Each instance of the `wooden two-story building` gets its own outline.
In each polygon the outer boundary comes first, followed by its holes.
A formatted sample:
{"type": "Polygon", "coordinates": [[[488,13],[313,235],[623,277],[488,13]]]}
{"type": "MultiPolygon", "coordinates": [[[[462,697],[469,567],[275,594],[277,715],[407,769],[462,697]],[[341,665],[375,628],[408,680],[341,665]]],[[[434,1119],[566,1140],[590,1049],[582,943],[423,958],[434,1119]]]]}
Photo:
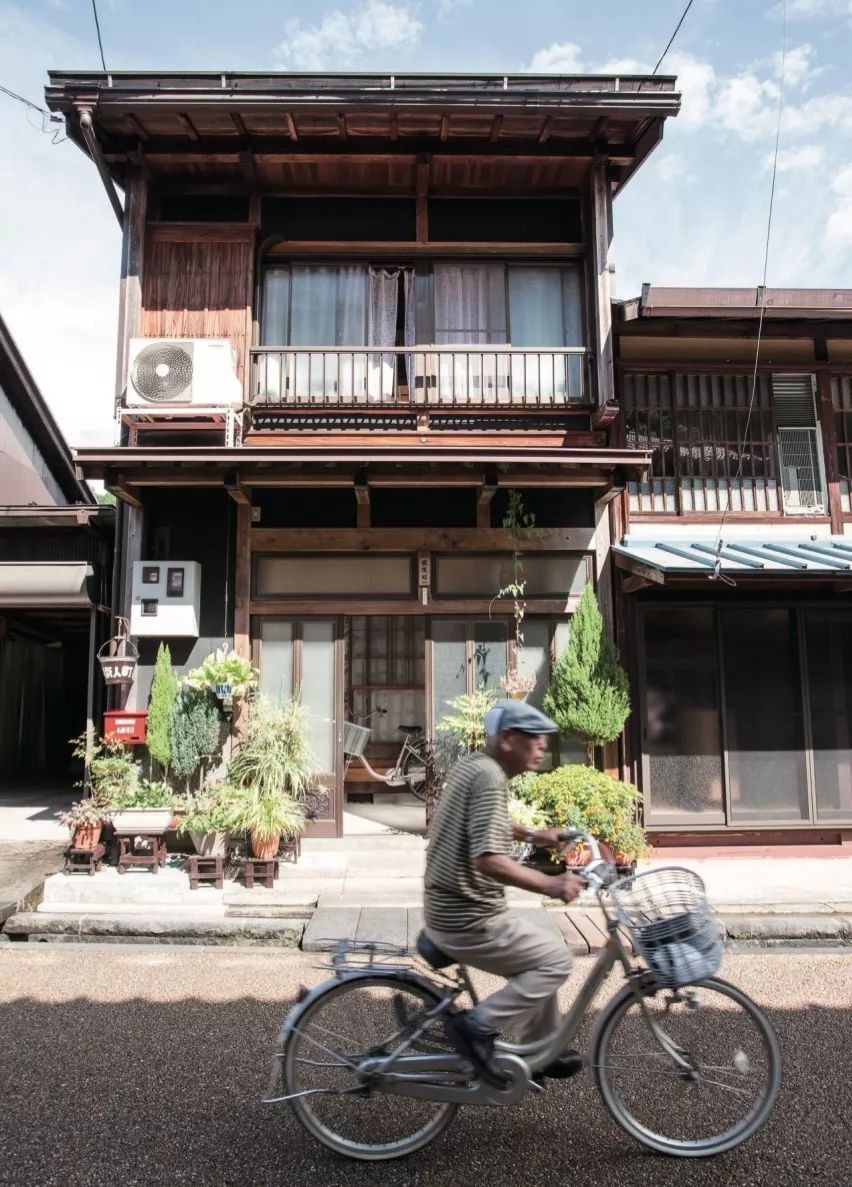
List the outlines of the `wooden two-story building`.
{"type": "Polygon", "coordinates": [[[609,430],[616,412],[609,260],[613,199],[653,149],[680,103],[672,77],[626,77],[53,73],[46,93],[49,107],[66,115],[68,133],[94,161],[124,229],[116,409],[124,430],[119,447],[77,451],[80,474],[101,479],[119,497],[119,611],[136,607],[143,661],[129,704],[145,704],[157,640],[165,637],[178,664],[191,664],[225,640],[259,663],[262,689],[279,698],[298,688],[313,714],[313,742],[329,793],[318,831],[339,832],[344,798],[343,721],[385,707],[373,736],[394,754],[400,724],[436,725],[451,697],[482,684],[496,688],[509,667],[537,677],[533,700],[542,695],[565,625],[587,580],[596,584],[605,613],[612,615],[610,548],[613,503],[629,483],[642,483],[651,448],[614,444],[609,430]],[[523,543],[527,609],[522,653],[514,655],[511,601],[495,597],[511,578],[511,537],[503,523],[513,489],[536,524],[523,543]],[[191,562],[201,587],[194,634],[172,637],[165,575],[191,562]]]}
{"type": "Polygon", "coordinates": [[[628,772],[643,786],[645,821],[655,840],[802,842],[852,843],[852,290],[670,289],[646,286],[639,298],[616,305],[614,323],[620,414],[614,430],[621,445],[652,453],[652,467],[644,480],[630,482],[619,507],[619,539],[613,548],[620,641],[634,676],[634,711],[626,733],[628,772]]]}

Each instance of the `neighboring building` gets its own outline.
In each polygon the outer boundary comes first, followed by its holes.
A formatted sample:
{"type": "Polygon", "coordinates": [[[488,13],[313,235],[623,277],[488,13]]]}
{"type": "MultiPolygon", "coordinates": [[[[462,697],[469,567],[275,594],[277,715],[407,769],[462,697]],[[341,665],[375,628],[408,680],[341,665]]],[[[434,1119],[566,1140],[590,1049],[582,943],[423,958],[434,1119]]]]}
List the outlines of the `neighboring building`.
{"type": "Polygon", "coordinates": [[[631,482],[619,508],[616,597],[621,640],[634,676],[635,711],[627,735],[627,771],[643,786],[645,822],[655,839],[851,841],[852,822],[852,290],[667,289],[645,286],[641,298],[617,304],[614,318],[620,415],[616,428],[620,446],[651,452],[653,465],[645,481],[631,482]]]}
{"type": "Polygon", "coordinates": [[[114,509],[98,505],[89,487],[77,478],[70,452],[5,325],[0,318],[0,779],[15,787],[25,780],[65,777],[70,763],[69,739],[82,733],[99,712],[103,698],[100,676],[94,672],[96,649],[108,634],[114,509]]]}
{"type": "Polygon", "coordinates": [[[119,610],[134,608],[143,657],[128,704],[145,704],[158,639],[167,638],[177,664],[192,664],[226,639],[259,663],[262,689],[279,697],[298,687],[314,716],[314,748],[323,763],[327,800],[316,832],[340,833],[346,783],[342,750],[343,720],[385,706],[388,717],[374,720],[375,759],[396,753],[399,724],[435,726],[451,697],[484,682],[495,688],[509,666],[536,674],[538,698],[584,582],[592,579],[611,621],[610,505],[629,481],[640,482],[649,458],[607,439],[615,408],[609,280],[611,201],[653,148],[680,102],[671,77],[53,74],[46,94],[50,108],[65,114],[69,134],[95,161],[124,227],[118,395],[124,444],[76,453],[82,474],[103,480],[119,497],[119,610]],[[520,490],[536,525],[524,543],[527,611],[524,648],[515,655],[510,599],[494,599],[511,577],[511,536],[503,525],[511,490],[520,490]],[[174,609],[200,575],[200,601],[190,606],[192,626],[178,626],[174,609]],[[202,339],[226,339],[233,349],[239,385],[235,397],[226,350],[202,339]],[[138,359],[138,338],[177,339],[138,359]],[[112,183],[126,191],[124,215],[112,183]]]}

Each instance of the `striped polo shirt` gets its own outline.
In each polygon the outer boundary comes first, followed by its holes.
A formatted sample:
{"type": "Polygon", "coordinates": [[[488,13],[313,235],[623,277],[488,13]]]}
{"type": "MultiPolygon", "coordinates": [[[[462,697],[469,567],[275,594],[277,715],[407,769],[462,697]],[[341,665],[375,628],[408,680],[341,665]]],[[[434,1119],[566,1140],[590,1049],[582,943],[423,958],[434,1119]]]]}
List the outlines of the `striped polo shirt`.
{"type": "Polygon", "coordinates": [[[507,807],[508,791],[506,775],[494,759],[481,752],[462,757],[453,767],[431,823],[425,873],[424,918],[427,927],[446,932],[473,930],[485,920],[506,910],[504,884],[476,869],[473,860],[488,853],[512,855],[512,836],[507,807]]]}

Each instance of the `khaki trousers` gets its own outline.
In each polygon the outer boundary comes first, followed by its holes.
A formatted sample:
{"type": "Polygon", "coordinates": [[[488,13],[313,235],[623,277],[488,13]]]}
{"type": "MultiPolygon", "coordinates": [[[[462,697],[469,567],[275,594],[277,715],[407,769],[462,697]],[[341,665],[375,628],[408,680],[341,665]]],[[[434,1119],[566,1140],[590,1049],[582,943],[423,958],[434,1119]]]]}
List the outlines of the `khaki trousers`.
{"type": "Polygon", "coordinates": [[[457,932],[446,932],[427,927],[426,934],[443,951],[460,963],[507,979],[507,984],[477,1005],[471,1015],[476,1022],[501,1032],[508,1031],[522,1042],[531,1043],[552,1034],[559,1021],[557,991],[571,973],[573,957],[563,938],[533,921],[531,911],[506,911],[490,918],[474,929],[457,932]]]}

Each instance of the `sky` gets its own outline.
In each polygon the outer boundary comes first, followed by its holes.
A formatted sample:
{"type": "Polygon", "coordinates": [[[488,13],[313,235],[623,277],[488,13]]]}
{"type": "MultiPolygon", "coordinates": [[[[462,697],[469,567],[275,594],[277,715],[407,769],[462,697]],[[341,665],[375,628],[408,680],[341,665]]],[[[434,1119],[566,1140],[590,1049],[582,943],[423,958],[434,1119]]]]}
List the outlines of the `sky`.
{"type": "MultiPolygon", "coordinates": [[[[852,287],[852,0],[786,0],[786,35],[783,0],[695,0],[660,72],[676,74],[684,97],[680,115],[667,123],[663,142],[615,201],[614,279],[618,298],[637,295],[643,282],[676,285],[758,285],[762,274],[785,37],[784,101],[767,283],[771,286],[852,287]]],[[[97,0],[106,62],[112,70],[337,70],[501,72],[639,72],[653,69],[686,4],[681,0],[386,0],[97,0]]],[[[112,442],[120,249],[120,230],[93,166],[56,126],[43,131],[41,116],[0,93],[0,310],[71,446],[112,442]]],[[[0,0],[0,83],[42,106],[48,69],[101,69],[91,0],[0,0]]]]}

